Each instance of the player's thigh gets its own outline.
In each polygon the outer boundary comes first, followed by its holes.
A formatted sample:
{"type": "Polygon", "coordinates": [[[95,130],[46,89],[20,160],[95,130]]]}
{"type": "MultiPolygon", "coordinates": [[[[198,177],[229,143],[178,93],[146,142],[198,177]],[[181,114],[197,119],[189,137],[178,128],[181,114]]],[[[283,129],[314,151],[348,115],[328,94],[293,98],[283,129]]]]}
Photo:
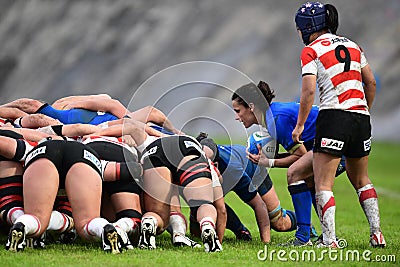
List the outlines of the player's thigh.
{"type": "Polygon", "coordinates": [[[212,203],[214,200],[212,184],[212,180],[209,178],[197,178],[192,181],[185,186],[183,190],[183,193],[188,202],[192,201],[190,200],[197,201],[206,201],[212,203]]]}
{"type": "Polygon", "coordinates": [[[273,186],[268,192],[261,197],[265,204],[266,204],[268,211],[269,212],[273,211],[280,203],[279,199],[273,186]]]}
{"type": "Polygon", "coordinates": [[[58,170],[52,162],[45,158],[41,158],[31,163],[24,173],[23,178],[23,187],[24,209],[25,213],[31,214],[37,216],[43,225],[43,227],[47,227],[47,226],[57,193],[59,185],[59,177],[58,170]]]}
{"type": "Polygon", "coordinates": [[[168,221],[170,209],[171,193],[172,189],[171,180],[171,173],[169,169],[165,167],[158,167],[145,170],[143,174],[143,188],[144,192],[143,197],[144,209],[148,212],[153,212],[159,215],[164,221],[168,221]]]}
{"type": "Polygon", "coordinates": [[[102,181],[98,172],[92,167],[82,162],[78,162],[71,166],[66,175],[65,186],[68,197],[71,204],[74,219],[77,230],[82,227],[90,220],[94,218],[99,217],[100,213],[101,196],[102,188],[102,181]]]}
{"type": "Polygon", "coordinates": [[[137,211],[141,212],[140,200],[140,196],[138,194],[127,192],[118,192],[120,193],[115,193],[110,196],[110,199],[116,213],[122,210],[129,209],[137,210],[137,211]]]}
{"type": "Polygon", "coordinates": [[[291,165],[288,169],[287,174],[288,184],[294,183],[300,181],[305,180],[309,177],[313,175],[313,151],[309,151],[301,157],[291,165]]]}

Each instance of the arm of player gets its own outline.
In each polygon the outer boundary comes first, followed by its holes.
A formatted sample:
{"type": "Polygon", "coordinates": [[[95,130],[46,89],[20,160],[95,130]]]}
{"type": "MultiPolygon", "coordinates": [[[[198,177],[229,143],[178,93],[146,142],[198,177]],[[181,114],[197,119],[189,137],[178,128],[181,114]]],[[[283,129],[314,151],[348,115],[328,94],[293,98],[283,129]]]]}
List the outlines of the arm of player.
{"type": "Polygon", "coordinates": [[[221,185],[216,187],[213,187],[214,195],[214,199],[215,197],[214,203],[213,203],[215,207],[217,212],[216,231],[220,243],[222,243],[224,235],[226,229],[227,215],[224,199],[221,185]]]}
{"type": "Polygon", "coordinates": [[[118,100],[114,99],[87,99],[89,100],[84,100],[73,102],[68,103],[65,107],[65,109],[69,109],[78,108],[90,110],[95,111],[109,112],[119,118],[123,118],[128,112],[128,111],[118,100]]]}
{"type": "Polygon", "coordinates": [[[361,69],[362,79],[362,80],[364,84],[364,89],[365,95],[369,110],[371,109],[375,97],[376,91],[376,81],[374,77],[373,73],[369,65],[366,65],[365,67],[361,69]]]}
{"type": "Polygon", "coordinates": [[[269,168],[272,167],[287,168],[300,158],[303,155],[307,152],[306,147],[302,144],[292,153],[282,153],[277,155],[281,155],[280,156],[274,159],[269,159],[265,154],[260,151],[262,151],[260,145],[258,145],[259,153],[257,154],[252,154],[247,151],[246,150],[247,157],[248,159],[257,164],[261,166],[269,168]]]}
{"type": "Polygon", "coordinates": [[[143,108],[128,114],[130,118],[143,122],[143,123],[152,122],[176,134],[183,134],[181,131],[177,130],[170,120],[167,117],[163,112],[152,106],[147,106],[143,108]]]}
{"type": "Polygon", "coordinates": [[[300,101],[300,105],[298,117],[296,126],[292,133],[292,138],[294,142],[299,143],[301,142],[301,135],[304,129],[304,125],[306,121],[311,109],[314,102],[316,86],[316,76],[311,74],[303,76],[302,81],[302,91],[300,101]]]}

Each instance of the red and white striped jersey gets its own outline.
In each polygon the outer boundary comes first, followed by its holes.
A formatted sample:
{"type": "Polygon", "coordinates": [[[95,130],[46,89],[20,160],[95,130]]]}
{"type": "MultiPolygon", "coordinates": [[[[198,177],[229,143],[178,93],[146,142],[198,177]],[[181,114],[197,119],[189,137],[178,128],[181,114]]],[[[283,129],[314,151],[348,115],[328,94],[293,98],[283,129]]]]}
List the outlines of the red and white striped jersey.
{"type": "Polygon", "coordinates": [[[369,115],[367,103],[362,83],[361,69],[367,65],[368,63],[361,48],[355,43],[347,38],[327,33],[320,36],[314,41],[303,49],[301,56],[302,75],[312,74],[317,76],[317,83],[319,88],[320,102],[320,110],[327,109],[337,109],[361,113],[369,115]]]}

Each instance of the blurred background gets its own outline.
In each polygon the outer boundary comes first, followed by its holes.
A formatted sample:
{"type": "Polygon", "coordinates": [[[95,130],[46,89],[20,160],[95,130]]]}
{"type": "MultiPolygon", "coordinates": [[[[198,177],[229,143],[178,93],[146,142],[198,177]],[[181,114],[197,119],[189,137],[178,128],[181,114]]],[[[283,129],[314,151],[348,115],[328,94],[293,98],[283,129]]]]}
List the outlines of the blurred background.
{"type": "MultiPolygon", "coordinates": [[[[246,1],[234,0],[187,0],[79,1],[1,0],[0,5],[0,105],[24,96],[51,102],[66,95],[107,93],[133,110],[146,105],[154,105],[166,113],[178,127],[193,134],[203,129],[213,134],[224,132],[232,135],[244,133],[240,123],[234,121],[234,114],[230,108],[231,90],[251,80],[257,83],[261,80],[267,81],[277,94],[275,101],[298,101],[300,93],[300,53],[303,45],[295,30],[294,15],[303,1],[257,0],[246,1]],[[174,71],[171,77],[205,81],[211,76],[209,83],[187,82],[167,83],[157,75],[172,67],[174,71]],[[223,64],[229,75],[218,69],[218,64],[201,66],[197,68],[173,68],[178,64],[194,61],[209,61],[223,64]],[[148,83],[153,77],[154,83],[148,83]]],[[[377,1],[371,0],[331,0],[339,12],[339,34],[344,35],[357,42],[364,50],[378,82],[378,91],[372,112],[373,132],[375,140],[400,142],[398,127],[400,120],[400,93],[398,89],[400,80],[400,0],[377,1]]]]}

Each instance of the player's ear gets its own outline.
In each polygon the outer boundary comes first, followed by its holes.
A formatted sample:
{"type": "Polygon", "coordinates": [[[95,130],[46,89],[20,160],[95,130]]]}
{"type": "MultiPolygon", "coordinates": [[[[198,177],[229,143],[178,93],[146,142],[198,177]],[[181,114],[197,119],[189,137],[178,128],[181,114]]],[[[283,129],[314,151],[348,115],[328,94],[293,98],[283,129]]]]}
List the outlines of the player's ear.
{"type": "Polygon", "coordinates": [[[249,103],[250,110],[253,112],[254,111],[254,107],[255,107],[254,103],[249,103]]]}

